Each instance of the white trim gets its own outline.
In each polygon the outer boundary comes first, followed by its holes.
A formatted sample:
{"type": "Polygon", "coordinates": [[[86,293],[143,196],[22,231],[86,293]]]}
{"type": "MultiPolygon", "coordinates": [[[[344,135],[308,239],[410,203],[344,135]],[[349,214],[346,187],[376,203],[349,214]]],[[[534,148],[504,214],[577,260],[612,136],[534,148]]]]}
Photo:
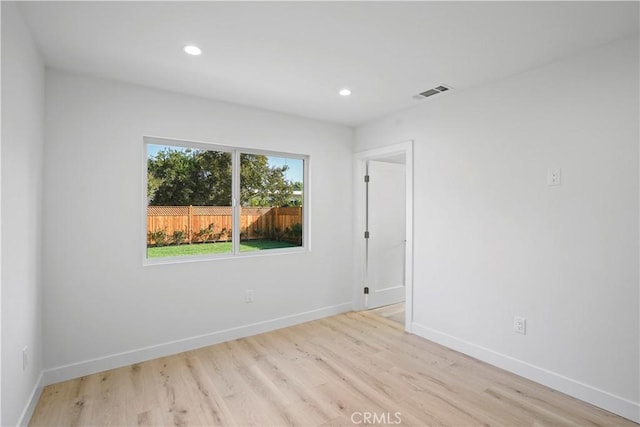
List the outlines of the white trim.
{"type": "Polygon", "coordinates": [[[241,234],[240,225],[240,202],[241,204],[240,197],[241,163],[241,153],[237,150],[232,151],[232,176],[231,180],[232,190],[232,199],[231,203],[232,207],[232,252],[230,255],[236,257],[240,252],[240,238],[241,234]]]}
{"type": "Polygon", "coordinates": [[[346,312],[351,310],[351,302],[347,302],[291,315],[196,336],[110,355],[44,370],[44,384],[48,385],[84,376],[157,358],[192,350],[227,341],[267,332],[326,317],[346,312]]]}
{"type": "Polygon", "coordinates": [[[311,155],[306,155],[303,159],[303,189],[302,193],[303,201],[303,226],[302,247],[310,252],[312,248],[311,243],[312,228],[311,217],[312,196],[311,185],[312,185],[311,178],[311,155]]]}
{"type": "Polygon", "coordinates": [[[17,425],[20,426],[26,426],[28,425],[35,410],[37,404],[41,395],[44,385],[43,386],[44,371],[41,371],[30,395],[26,406],[19,418],[17,425]]]}
{"type": "Polygon", "coordinates": [[[140,212],[141,217],[140,230],[141,242],[146,242],[140,246],[141,254],[140,264],[145,265],[147,260],[147,246],[146,244],[148,224],[147,225],[148,193],[148,145],[149,143],[145,136],[143,138],[143,142],[141,145],[141,166],[140,170],[141,176],[141,196],[142,206],[140,212]]]}
{"type": "Polygon", "coordinates": [[[544,385],[561,392],[604,409],[640,424],[640,404],[597,388],[546,369],[495,351],[475,344],[442,332],[419,324],[413,323],[413,332],[417,335],[518,375],[544,385]]]}
{"type": "Polygon", "coordinates": [[[386,157],[395,154],[405,154],[406,180],[406,247],[405,270],[405,328],[406,332],[412,332],[413,318],[413,140],[378,148],[354,153],[354,196],[355,200],[354,213],[354,258],[355,262],[354,271],[355,282],[354,283],[353,306],[356,311],[366,307],[362,290],[365,275],[363,270],[365,253],[363,237],[364,231],[364,185],[363,181],[364,171],[364,163],[368,160],[373,160],[386,157]]]}
{"type": "Polygon", "coordinates": [[[366,304],[363,297],[362,290],[365,285],[365,258],[366,260],[365,246],[362,240],[365,230],[365,211],[364,207],[366,204],[364,184],[362,182],[363,178],[366,173],[366,168],[365,161],[355,157],[353,168],[353,196],[354,200],[353,215],[353,231],[354,235],[353,246],[354,253],[353,274],[354,280],[352,301],[353,299],[353,310],[358,311],[363,310],[366,304]]]}
{"type": "Polygon", "coordinates": [[[290,248],[277,248],[261,251],[254,251],[240,252],[236,254],[231,253],[198,255],[188,256],[179,256],[156,258],[149,258],[145,260],[143,265],[145,268],[151,266],[174,264],[180,264],[193,262],[226,260],[233,259],[257,257],[262,257],[278,255],[295,254],[302,254],[310,252],[307,248],[301,247],[292,247],[290,248]]]}
{"type": "MultiPolygon", "coordinates": [[[[285,157],[295,159],[304,160],[311,156],[307,154],[286,152],[281,151],[267,150],[215,143],[203,141],[178,138],[173,138],[144,135],[143,140],[144,144],[176,146],[187,148],[194,148],[203,150],[227,152],[232,153],[238,150],[246,154],[259,154],[276,157],[285,157]]],[[[146,157],[147,153],[145,146],[144,157],[146,166],[146,157]]]]}

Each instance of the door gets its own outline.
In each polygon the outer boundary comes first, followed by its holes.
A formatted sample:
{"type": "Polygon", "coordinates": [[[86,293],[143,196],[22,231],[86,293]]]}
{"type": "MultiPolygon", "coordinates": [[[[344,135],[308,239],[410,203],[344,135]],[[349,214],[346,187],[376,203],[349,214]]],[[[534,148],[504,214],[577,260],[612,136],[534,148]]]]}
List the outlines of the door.
{"type": "Polygon", "coordinates": [[[406,168],[404,164],[400,163],[396,155],[388,161],[380,160],[368,160],[367,165],[367,173],[369,177],[366,212],[368,236],[366,240],[366,282],[370,292],[365,303],[368,309],[405,301],[406,217],[406,195],[405,191],[406,179],[406,168]]]}

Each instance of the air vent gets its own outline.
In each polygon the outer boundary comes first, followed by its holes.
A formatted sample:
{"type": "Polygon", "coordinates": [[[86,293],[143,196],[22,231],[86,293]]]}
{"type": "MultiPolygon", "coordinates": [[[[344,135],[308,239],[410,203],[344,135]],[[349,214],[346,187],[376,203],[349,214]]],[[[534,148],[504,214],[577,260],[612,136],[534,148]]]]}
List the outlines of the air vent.
{"type": "Polygon", "coordinates": [[[427,90],[419,94],[414,96],[415,99],[420,99],[428,97],[447,91],[451,89],[452,88],[444,85],[440,85],[432,89],[427,90]]]}
{"type": "Polygon", "coordinates": [[[437,94],[441,92],[435,89],[431,89],[424,92],[420,93],[421,96],[426,97],[432,96],[437,94]]]}

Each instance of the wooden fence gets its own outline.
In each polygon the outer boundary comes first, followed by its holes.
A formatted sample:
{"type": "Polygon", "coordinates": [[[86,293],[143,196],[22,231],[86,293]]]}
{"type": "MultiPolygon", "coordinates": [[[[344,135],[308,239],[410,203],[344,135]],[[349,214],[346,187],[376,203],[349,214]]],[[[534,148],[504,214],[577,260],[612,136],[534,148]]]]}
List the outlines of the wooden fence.
{"type": "MultiPolygon", "coordinates": [[[[183,233],[185,243],[189,243],[213,241],[231,241],[232,225],[232,207],[228,206],[147,206],[147,237],[148,244],[158,243],[152,233],[162,233],[170,239],[176,232],[183,233]]],[[[286,240],[297,241],[298,237],[291,230],[300,229],[303,222],[302,207],[241,207],[240,212],[240,228],[242,240],[259,239],[286,240]],[[286,230],[290,230],[288,234],[284,234],[286,230]]]]}

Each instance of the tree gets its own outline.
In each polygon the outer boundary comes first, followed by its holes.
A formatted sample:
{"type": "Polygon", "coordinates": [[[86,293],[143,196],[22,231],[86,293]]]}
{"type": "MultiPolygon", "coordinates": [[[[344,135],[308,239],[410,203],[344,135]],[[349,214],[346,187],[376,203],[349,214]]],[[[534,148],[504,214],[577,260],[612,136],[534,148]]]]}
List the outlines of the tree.
{"type": "Polygon", "coordinates": [[[288,169],[287,165],[280,167],[270,167],[268,163],[268,159],[265,155],[245,154],[241,154],[241,167],[240,198],[242,206],[250,206],[254,207],[267,206],[285,206],[290,199],[293,191],[290,184],[285,177],[285,173],[288,169]]]}
{"type": "MultiPolygon", "coordinates": [[[[174,148],[167,147],[148,159],[148,205],[171,205],[175,206],[196,205],[231,206],[232,176],[232,162],[231,153],[205,150],[174,148]]],[[[286,206],[290,201],[293,190],[292,185],[285,179],[288,166],[278,167],[270,167],[267,156],[254,154],[241,154],[240,177],[240,201],[242,206],[286,206]]]]}
{"type": "Polygon", "coordinates": [[[208,205],[231,206],[232,167],[231,153],[212,151],[199,151],[194,157],[194,165],[193,180],[194,182],[193,205],[208,205]]]}
{"type": "Polygon", "coordinates": [[[153,157],[148,159],[148,182],[152,184],[148,186],[149,205],[172,205],[176,206],[193,205],[222,205],[229,206],[231,202],[231,157],[229,153],[199,150],[166,148],[153,157]],[[158,186],[152,194],[152,186],[158,186]]]}
{"type": "Polygon", "coordinates": [[[155,175],[149,173],[147,177],[147,201],[150,205],[155,195],[162,183],[162,180],[155,175]]]}

